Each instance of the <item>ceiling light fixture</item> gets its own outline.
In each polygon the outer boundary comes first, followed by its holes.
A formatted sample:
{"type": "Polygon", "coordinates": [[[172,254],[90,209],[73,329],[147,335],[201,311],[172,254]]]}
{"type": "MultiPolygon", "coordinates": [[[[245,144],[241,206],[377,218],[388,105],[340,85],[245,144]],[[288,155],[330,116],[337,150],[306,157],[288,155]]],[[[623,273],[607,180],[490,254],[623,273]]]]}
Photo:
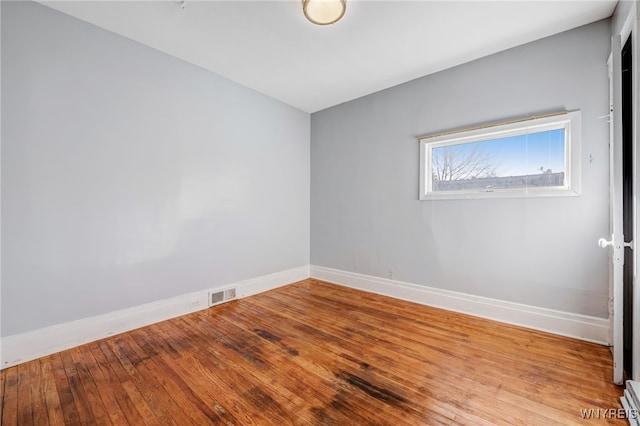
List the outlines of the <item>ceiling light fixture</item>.
{"type": "Polygon", "coordinates": [[[313,23],[319,25],[327,25],[335,23],[342,18],[346,10],[346,0],[302,0],[303,4],[303,11],[307,19],[313,23]]]}

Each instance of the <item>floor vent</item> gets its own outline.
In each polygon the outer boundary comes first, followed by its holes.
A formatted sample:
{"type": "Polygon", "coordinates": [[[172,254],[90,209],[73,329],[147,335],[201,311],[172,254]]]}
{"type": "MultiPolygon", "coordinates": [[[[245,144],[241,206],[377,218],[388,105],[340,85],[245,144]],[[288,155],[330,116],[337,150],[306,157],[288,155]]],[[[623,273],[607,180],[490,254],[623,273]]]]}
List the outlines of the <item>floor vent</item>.
{"type": "Polygon", "coordinates": [[[230,289],[222,290],[214,292],[209,292],[209,306],[211,306],[219,304],[236,298],[236,291],[235,287],[230,289]]]}

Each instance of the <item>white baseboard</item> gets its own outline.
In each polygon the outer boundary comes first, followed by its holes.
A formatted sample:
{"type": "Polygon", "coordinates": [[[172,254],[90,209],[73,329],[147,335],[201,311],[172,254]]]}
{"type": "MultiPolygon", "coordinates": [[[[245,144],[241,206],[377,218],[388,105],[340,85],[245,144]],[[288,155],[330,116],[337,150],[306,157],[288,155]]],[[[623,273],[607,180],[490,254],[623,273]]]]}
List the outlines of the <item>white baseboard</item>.
{"type": "Polygon", "coordinates": [[[305,279],[310,276],[310,269],[307,265],[211,289],[207,289],[154,302],[83,319],[51,326],[16,335],[0,338],[0,368],[7,368],[44,356],[87,343],[172,318],[208,308],[208,292],[236,286],[238,298],[245,297],[305,279]]]}
{"type": "Polygon", "coordinates": [[[310,271],[313,278],[369,292],[440,308],[543,331],[605,345],[609,345],[609,320],[600,318],[542,308],[521,304],[418,285],[312,265],[310,271]]]}
{"type": "Polygon", "coordinates": [[[308,265],[307,265],[255,278],[240,282],[238,284],[238,297],[246,297],[306,279],[310,277],[310,266],[308,265]]]}
{"type": "Polygon", "coordinates": [[[6,368],[83,344],[207,308],[209,292],[236,286],[238,298],[250,296],[311,277],[345,286],[400,299],[499,321],[602,344],[609,345],[609,321],[605,319],[564,312],[433,288],[317,266],[307,265],[215,288],[204,290],[84,319],[56,325],[0,339],[0,369],[6,368]]]}

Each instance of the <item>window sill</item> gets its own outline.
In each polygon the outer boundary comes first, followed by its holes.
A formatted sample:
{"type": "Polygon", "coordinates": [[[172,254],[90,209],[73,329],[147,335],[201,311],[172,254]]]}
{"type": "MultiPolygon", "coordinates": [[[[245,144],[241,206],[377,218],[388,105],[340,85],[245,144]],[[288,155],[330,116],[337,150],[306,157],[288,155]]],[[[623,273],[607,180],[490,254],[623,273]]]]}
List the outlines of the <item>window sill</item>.
{"type": "Polygon", "coordinates": [[[572,189],[560,188],[556,189],[544,188],[546,189],[528,190],[498,190],[492,191],[462,192],[447,192],[424,194],[420,196],[419,200],[423,201],[434,200],[453,200],[476,199],[516,198],[528,198],[551,197],[571,197],[580,196],[580,193],[572,189]]]}

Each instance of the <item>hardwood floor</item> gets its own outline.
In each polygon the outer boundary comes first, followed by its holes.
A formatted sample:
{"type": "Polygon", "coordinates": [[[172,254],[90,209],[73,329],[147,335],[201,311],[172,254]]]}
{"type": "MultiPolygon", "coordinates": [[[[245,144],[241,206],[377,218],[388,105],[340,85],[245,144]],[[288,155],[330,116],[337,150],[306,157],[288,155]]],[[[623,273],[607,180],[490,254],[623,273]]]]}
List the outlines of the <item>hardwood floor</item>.
{"type": "Polygon", "coordinates": [[[1,425],[92,424],[171,425],[204,424],[267,425],[305,424],[374,425],[491,425],[495,424],[516,425],[627,424],[618,413],[593,411],[601,420],[582,420],[581,410],[618,409],[622,389],[611,383],[611,354],[606,347],[379,296],[309,279],[295,284],[105,339],[1,371],[1,425]]]}

